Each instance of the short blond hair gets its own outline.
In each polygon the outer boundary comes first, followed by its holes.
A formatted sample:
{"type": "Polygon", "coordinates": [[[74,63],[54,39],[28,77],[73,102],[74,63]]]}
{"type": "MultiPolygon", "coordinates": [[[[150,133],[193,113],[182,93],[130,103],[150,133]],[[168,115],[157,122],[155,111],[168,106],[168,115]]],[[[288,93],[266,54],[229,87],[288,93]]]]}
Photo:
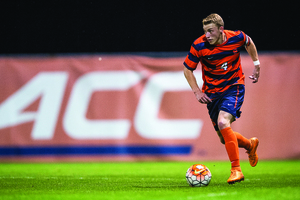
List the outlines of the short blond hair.
{"type": "Polygon", "coordinates": [[[204,26],[205,25],[212,23],[214,23],[219,29],[222,25],[224,28],[224,22],[220,15],[219,15],[215,13],[214,13],[212,14],[211,14],[205,18],[204,18],[202,22],[204,26]]]}

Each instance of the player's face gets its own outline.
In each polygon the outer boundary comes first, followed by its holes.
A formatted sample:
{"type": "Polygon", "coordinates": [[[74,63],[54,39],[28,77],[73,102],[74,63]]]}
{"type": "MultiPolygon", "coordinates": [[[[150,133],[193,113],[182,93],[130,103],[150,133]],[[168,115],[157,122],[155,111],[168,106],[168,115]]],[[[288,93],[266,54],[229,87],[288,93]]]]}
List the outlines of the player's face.
{"type": "Polygon", "coordinates": [[[214,23],[209,23],[211,24],[203,25],[203,30],[204,28],[205,35],[208,41],[211,45],[215,45],[220,44],[223,42],[222,39],[223,28],[222,25],[219,29],[214,23]]]}

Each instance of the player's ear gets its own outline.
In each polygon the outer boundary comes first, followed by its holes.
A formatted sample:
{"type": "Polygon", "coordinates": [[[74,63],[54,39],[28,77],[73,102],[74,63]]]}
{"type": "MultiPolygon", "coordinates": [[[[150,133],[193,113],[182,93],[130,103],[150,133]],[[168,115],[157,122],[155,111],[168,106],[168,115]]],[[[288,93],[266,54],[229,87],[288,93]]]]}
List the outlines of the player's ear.
{"type": "Polygon", "coordinates": [[[223,33],[224,29],[224,26],[220,26],[219,31],[220,29],[220,33],[223,33]]]}

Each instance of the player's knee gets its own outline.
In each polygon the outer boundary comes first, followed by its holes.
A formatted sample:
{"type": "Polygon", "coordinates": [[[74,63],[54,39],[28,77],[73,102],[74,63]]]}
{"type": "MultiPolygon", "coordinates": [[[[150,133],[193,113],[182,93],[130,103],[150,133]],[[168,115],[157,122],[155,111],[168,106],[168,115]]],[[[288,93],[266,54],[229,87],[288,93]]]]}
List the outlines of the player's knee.
{"type": "Polygon", "coordinates": [[[229,122],[226,120],[219,120],[218,122],[218,126],[220,130],[221,130],[230,126],[230,122],[229,122]]]}
{"type": "Polygon", "coordinates": [[[225,128],[230,127],[231,120],[233,119],[233,116],[229,113],[221,110],[219,113],[218,120],[218,124],[219,130],[221,130],[225,128]]]}

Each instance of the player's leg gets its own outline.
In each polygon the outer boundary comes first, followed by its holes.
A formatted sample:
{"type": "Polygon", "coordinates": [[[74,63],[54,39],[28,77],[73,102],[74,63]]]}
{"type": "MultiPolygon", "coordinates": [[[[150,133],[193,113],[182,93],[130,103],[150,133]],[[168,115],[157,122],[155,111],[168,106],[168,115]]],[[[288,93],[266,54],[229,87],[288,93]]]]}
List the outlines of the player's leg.
{"type": "Polygon", "coordinates": [[[247,150],[246,153],[248,154],[249,162],[252,167],[255,167],[257,164],[258,160],[258,156],[256,152],[257,148],[259,143],[258,138],[254,137],[250,139],[245,138],[244,136],[237,132],[234,132],[237,138],[238,142],[238,146],[247,150]]]}
{"type": "Polygon", "coordinates": [[[227,182],[231,184],[237,182],[244,180],[244,177],[241,170],[240,165],[239,154],[238,143],[236,135],[231,128],[230,125],[234,118],[231,114],[221,110],[219,113],[218,121],[218,125],[220,132],[223,137],[225,142],[225,146],[229,159],[231,162],[231,174],[227,182]]]}
{"type": "Polygon", "coordinates": [[[237,138],[239,148],[243,148],[248,151],[245,152],[248,154],[249,162],[252,167],[255,167],[257,164],[258,160],[258,156],[256,151],[259,143],[258,138],[254,137],[250,139],[245,138],[244,136],[237,132],[234,132],[237,138]]]}
{"type": "Polygon", "coordinates": [[[221,143],[224,144],[225,144],[224,138],[223,137],[220,131],[217,131],[217,133],[219,137],[221,143]]]}
{"type": "MultiPolygon", "coordinates": [[[[240,117],[240,109],[243,103],[245,91],[245,89],[243,85],[237,85],[235,86],[231,87],[225,95],[224,95],[222,103],[220,110],[222,110],[226,112],[231,114],[234,118],[231,118],[231,124],[235,119],[240,117]]],[[[240,134],[236,132],[235,133],[238,142],[238,146],[246,149],[248,154],[250,164],[252,167],[256,166],[256,165],[258,161],[258,157],[256,151],[258,144],[258,139],[254,137],[249,140],[240,134]]]]}
{"type": "MultiPolygon", "coordinates": [[[[250,146],[250,140],[246,138],[239,133],[234,131],[235,134],[237,138],[238,143],[238,147],[240,148],[244,148],[245,150],[249,150],[250,146]]],[[[220,131],[217,131],[217,133],[220,139],[220,141],[222,144],[226,144],[225,143],[224,139],[220,131]]]]}
{"type": "Polygon", "coordinates": [[[218,121],[218,125],[220,132],[224,139],[225,143],[225,147],[228,154],[229,158],[231,162],[232,168],[236,167],[240,167],[239,158],[239,154],[237,138],[230,126],[233,117],[231,114],[221,110],[219,113],[218,121]]]}
{"type": "MultiPolygon", "coordinates": [[[[238,146],[239,148],[243,148],[248,151],[245,152],[248,154],[249,162],[252,167],[255,167],[257,164],[258,160],[258,156],[256,151],[259,143],[258,138],[254,137],[250,139],[245,138],[244,136],[239,133],[234,131],[234,133],[236,136],[238,142],[238,146]]],[[[217,131],[217,133],[220,139],[220,142],[223,144],[225,144],[225,141],[220,131],[217,131]]]]}
{"type": "Polygon", "coordinates": [[[250,140],[244,137],[244,136],[237,132],[234,132],[237,138],[239,148],[244,148],[245,150],[249,150],[250,146],[250,140]]]}
{"type": "MultiPolygon", "coordinates": [[[[237,138],[238,143],[238,147],[240,148],[244,148],[245,150],[249,150],[250,148],[250,140],[244,137],[244,136],[237,132],[234,132],[237,138]]],[[[220,131],[217,131],[217,133],[220,139],[220,141],[222,144],[226,144],[225,143],[224,139],[220,131]]],[[[230,123],[231,124],[234,120],[236,118],[232,117],[230,123]]]]}

